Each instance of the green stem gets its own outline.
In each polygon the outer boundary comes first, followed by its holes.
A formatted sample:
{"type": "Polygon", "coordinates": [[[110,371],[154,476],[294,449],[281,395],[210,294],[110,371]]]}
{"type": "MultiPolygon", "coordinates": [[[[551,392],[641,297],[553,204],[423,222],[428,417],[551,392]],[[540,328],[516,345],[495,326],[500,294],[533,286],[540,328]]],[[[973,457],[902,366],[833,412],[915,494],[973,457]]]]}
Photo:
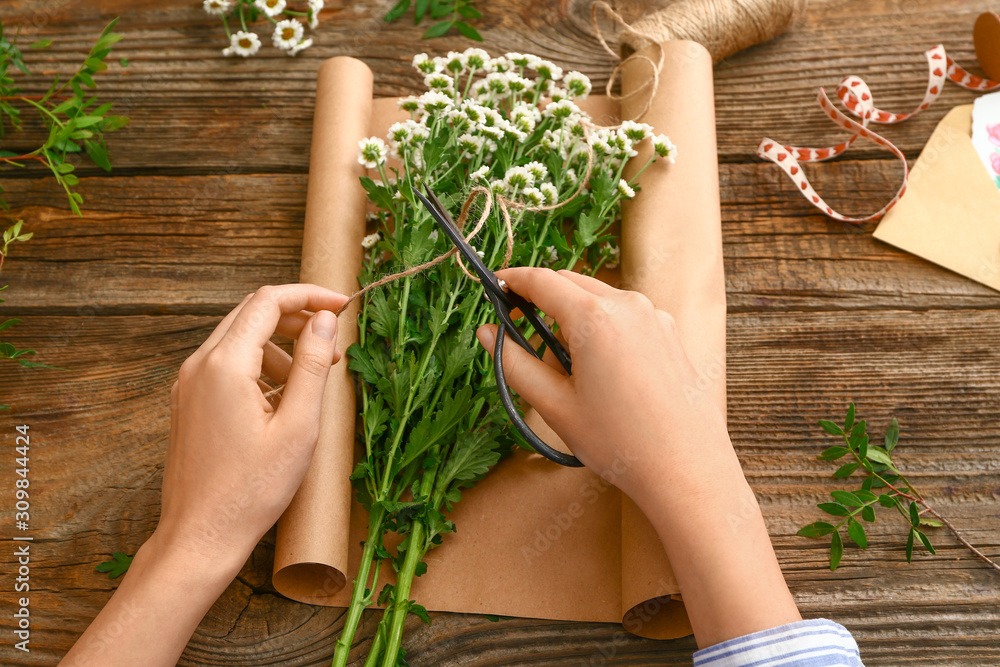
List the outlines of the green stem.
{"type": "MultiPolygon", "coordinates": [[[[385,614],[391,614],[391,620],[387,631],[385,651],[381,667],[395,667],[401,644],[402,632],[406,616],[408,615],[410,602],[409,595],[416,568],[426,552],[425,537],[426,528],[422,520],[418,519],[413,521],[405,558],[403,564],[398,573],[397,582],[393,592],[393,602],[391,607],[386,610],[385,614]]],[[[427,498],[433,486],[436,471],[428,471],[421,482],[421,495],[427,498]]]]}
{"type": "MultiPolygon", "coordinates": [[[[369,519],[369,528],[360,563],[359,570],[354,582],[350,604],[341,634],[336,644],[331,667],[346,667],[349,651],[363,611],[371,601],[375,591],[368,589],[368,580],[373,562],[378,561],[375,557],[375,548],[379,543],[384,532],[383,527],[386,512],[380,507],[372,512],[369,519]]],[[[375,574],[377,580],[377,570],[375,574]]]]}

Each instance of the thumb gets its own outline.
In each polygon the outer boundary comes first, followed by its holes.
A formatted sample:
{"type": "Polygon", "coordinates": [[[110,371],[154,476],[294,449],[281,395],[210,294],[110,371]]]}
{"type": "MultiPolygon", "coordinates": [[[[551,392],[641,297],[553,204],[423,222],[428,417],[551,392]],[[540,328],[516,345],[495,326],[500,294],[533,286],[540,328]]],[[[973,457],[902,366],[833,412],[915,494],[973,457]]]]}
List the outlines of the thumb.
{"type": "MultiPolygon", "coordinates": [[[[544,362],[536,358],[510,338],[505,336],[502,354],[505,378],[509,386],[521,396],[544,417],[558,404],[564,391],[566,377],[544,362]]],[[[495,345],[498,329],[497,325],[484,325],[477,330],[476,334],[479,341],[489,352],[492,357],[495,353],[495,345]]]]}
{"type": "Polygon", "coordinates": [[[335,358],[338,323],[337,317],[331,311],[319,310],[310,319],[299,335],[293,351],[291,366],[276,416],[284,424],[280,429],[287,433],[305,431],[310,435],[318,432],[322,400],[329,372],[335,358]]]}

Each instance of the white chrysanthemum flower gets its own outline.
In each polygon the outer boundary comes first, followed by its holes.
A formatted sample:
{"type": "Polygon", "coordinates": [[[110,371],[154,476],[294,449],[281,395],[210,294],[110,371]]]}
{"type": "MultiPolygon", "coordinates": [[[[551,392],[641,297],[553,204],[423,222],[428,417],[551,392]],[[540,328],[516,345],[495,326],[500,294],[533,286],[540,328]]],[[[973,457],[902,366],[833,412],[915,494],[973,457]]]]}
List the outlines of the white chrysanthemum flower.
{"type": "Polygon", "coordinates": [[[437,229],[433,229],[428,235],[428,239],[432,241],[432,242],[436,242],[437,241],[439,237],[439,233],[437,229]]]}
{"type": "Polygon", "coordinates": [[[436,90],[432,90],[425,93],[418,98],[420,109],[424,112],[431,115],[438,113],[445,113],[453,108],[453,99],[448,95],[436,90]]]}
{"type": "Polygon", "coordinates": [[[424,82],[429,90],[435,90],[449,94],[449,96],[454,93],[454,79],[446,73],[440,72],[425,75],[424,82]]]}
{"type": "Polygon", "coordinates": [[[635,196],[635,191],[629,184],[626,180],[620,178],[617,188],[618,191],[623,198],[630,199],[635,196]]]}
{"type": "Polygon", "coordinates": [[[269,17],[274,17],[279,15],[285,10],[286,4],[286,0],[254,0],[254,5],[269,17]]]}
{"type": "Polygon", "coordinates": [[[405,122],[399,122],[392,124],[389,128],[387,136],[389,137],[390,143],[398,145],[406,142],[411,138],[412,134],[411,125],[413,120],[405,122]]]}
{"type": "Polygon", "coordinates": [[[573,71],[566,74],[562,80],[563,85],[571,98],[582,99],[587,97],[592,89],[592,84],[587,76],[577,71],[573,71]]]}
{"type": "Polygon", "coordinates": [[[524,77],[514,73],[507,73],[507,88],[513,93],[519,94],[531,89],[534,85],[534,82],[524,77]]]}
{"type": "Polygon", "coordinates": [[[653,128],[648,124],[636,122],[631,120],[627,120],[622,122],[618,131],[624,134],[630,140],[634,143],[638,143],[646,139],[647,137],[652,136],[653,128]]]}
{"type": "Polygon", "coordinates": [[[569,168],[563,173],[568,183],[575,185],[579,183],[579,178],[574,168],[569,168]]]}
{"type": "Polygon", "coordinates": [[[470,179],[474,181],[483,182],[487,182],[487,178],[489,173],[489,168],[487,165],[483,165],[476,170],[470,173],[470,179]]]}
{"type": "Polygon", "coordinates": [[[476,130],[481,134],[497,142],[501,141],[505,138],[506,134],[503,128],[495,126],[478,125],[476,130]]]}
{"type": "Polygon", "coordinates": [[[291,50],[301,41],[304,34],[304,27],[302,23],[295,19],[286,19],[276,23],[272,38],[273,43],[276,48],[285,51],[291,50]]]}
{"type": "Polygon", "coordinates": [[[492,72],[485,77],[484,82],[490,92],[496,97],[501,97],[509,93],[509,75],[506,73],[496,72],[492,72]]]}
{"type": "Polygon", "coordinates": [[[318,25],[318,17],[324,6],[324,0],[308,0],[308,20],[310,29],[315,29],[318,25]]]}
{"type": "Polygon", "coordinates": [[[539,187],[544,196],[547,204],[555,204],[558,200],[558,191],[555,185],[550,182],[544,182],[539,187]]]}
{"type": "Polygon", "coordinates": [[[387,154],[387,148],[385,143],[382,139],[375,137],[359,140],[358,162],[369,169],[375,168],[385,163],[387,154]]]}
{"type": "Polygon", "coordinates": [[[653,138],[653,145],[655,153],[658,157],[665,158],[671,163],[675,163],[677,152],[677,148],[666,135],[658,135],[653,138]]]}
{"type": "Polygon", "coordinates": [[[551,263],[558,261],[559,257],[557,249],[553,246],[548,246],[544,249],[548,254],[548,261],[551,263]]]}
{"type": "Polygon", "coordinates": [[[462,152],[462,157],[471,159],[480,152],[484,144],[484,137],[466,133],[458,136],[457,145],[462,152]]]}
{"type": "Polygon", "coordinates": [[[495,193],[500,195],[504,195],[508,194],[508,189],[507,185],[504,180],[500,179],[495,179],[490,182],[490,189],[494,191],[495,193]]]}
{"type": "Polygon", "coordinates": [[[544,60],[540,60],[535,63],[534,64],[533,68],[542,80],[549,80],[558,81],[562,79],[563,75],[563,70],[550,61],[544,60]]]}
{"type": "Polygon", "coordinates": [[[464,113],[467,119],[474,123],[478,123],[484,120],[486,115],[490,110],[469,99],[462,100],[460,111],[464,113]]]}
{"type": "Polygon", "coordinates": [[[524,167],[520,166],[516,166],[508,169],[504,177],[505,184],[513,191],[525,188],[532,185],[534,181],[533,177],[529,171],[524,167]]]}
{"type": "Polygon", "coordinates": [[[397,201],[403,201],[405,198],[402,192],[402,191],[397,189],[394,193],[393,195],[393,199],[397,201]]]}
{"type": "Polygon", "coordinates": [[[396,103],[401,109],[412,113],[419,110],[419,99],[415,96],[412,95],[401,99],[396,103]]]}
{"type": "Polygon", "coordinates": [[[486,152],[491,153],[495,153],[499,147],[496,141],[491,138],[487,136],[488,137],[484,137],[484,148],[486,152]]]}
{"type": "Polygon", "coordinates": [[[312,46],[313,42],[312,38],[308,38],[300,42],[287,51],[286,54],[289,56],[293,56],[297,55],[300,51],[304,50],[312,46]]]}
{"type": "Polygon", "coordinates": [[[379,231],[371,234],[367,235],[363,238],[361,243],[364,249],[369,249],[374,247],[381,237],[379,231]]]}
{"type": "Polygon", "coordinates": [[[452,73],[452,77],[462,73],[466,68],[466,59],[464,53],[449,51],[444,66],[444,70],[452,73]]]}
{"type": "Polygon", "coordinates": [[[482,259],[485,259],[485,252],[481,250],[476,250],[476,254],[482,259]]]}
{"type": "Polygon", "coordinates": [[[549,98],[554,102],[559,102],[571,99],[571,97],[566,89],[559,86],[551,86],[547,94],[549,98]]]}
{"type": "Polygon", "coordinates": [[[488,71],[495,73],[504,73],[510,71],[514,65],[505,57],[497,57],[491,59],[487,65],[488,71]]]}
{"type": "Polygon", "coordinates": [[[221,16],[226,14],[231,8],[231,0],[204,0],[203,7],[208,14],[221,16]]]}
{"type": "Polygon", "coordinates": [[[550,117],[562,122],[567,123],[579,122],[582,117],[582,113],[578,106],[570,100],[566,99],[560,101],[549,103],[542,112],[542,116],[550,117]]]}
{"type": "Polygon", "coordinates": [[[548,170],[546,166],[540,162],[536,161],[532,161],[524,165],[524,166],[532,176],[535,182],[540,182],[544,180],[548,174],[548,170]]]}
{"type": "Polygon", "coordinates": [[[238,55],[244,57],[248,57],[255,54],[261,46],[261,42],[258,36],[254,32],[238,31],[230,36],[230,46],[223,50],[223,55],[227,56],[234,55],[238,55]]]}
{"type": "Polygon", "coordinates": [[[484,70],[490,61],[490,56],[485,50],[478,48],[468,48],[463,53],[465,60],[466,66],[470,74],[474,74],[479,71],[484,70]]]}
{"type": "Polygon", "coordinates": [[[614,269],[618,267],[620,262],[620,247],[614,246],[614,247],[609,244],[605,244],[604,248],[603,248],[608,259],[605,262],[604,266],[608,269],[614,269]]]}
{"type": "Polygon", "coordinates": [[[505,54],[505,58],[509,61],[514,65],[518,67],[528,67],[528,57],[524,54],[514,52],[510,52],[505,54]]]}
{"type": "Polygon", "coordinates": [[[505,121],[502,115],[494,109],[480,105],[479,110],[483,116],[480,125],[487,127],[499,127],[503,125],[505,121]]]}
{"type": "Polygon", "coordinates": [[[438,64],[425,53],[414,55],[412,62],[412,66],[424,74],[430,74],[439,71],[438,64]]]}
{"type": "Polygon", "coordinates": [[[537,207],[543,205],[545,201],[545,194],[538,188],[529,186],[522,190],[521,195],[524,203],[531,207],[537,207]]]}

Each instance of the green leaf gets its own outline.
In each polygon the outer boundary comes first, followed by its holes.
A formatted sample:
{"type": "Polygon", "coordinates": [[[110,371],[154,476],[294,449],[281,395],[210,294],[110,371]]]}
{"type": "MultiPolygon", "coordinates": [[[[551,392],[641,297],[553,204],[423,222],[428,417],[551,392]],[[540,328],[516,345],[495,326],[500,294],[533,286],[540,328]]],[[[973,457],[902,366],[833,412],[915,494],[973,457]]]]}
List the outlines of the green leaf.
{"type": "Polygon", "coordinates": [[[464,21],[456,21],[454,25],[460,34],[471,40],[482,42],[483,38],[475,27],[464,21]]]}
{"type": "Polygon", "coordinates": [[[403,15],[410,6],[411,0],[400,0],[396,5],[385,14],[384,19],[387,22],[395,21],[403,15]]]}
{"type": "Polygon", "coordinates": [[[891,467],[894,467],[890,456],[887,451],[875,445],[868,447],[867,457],[872,461],[891,467]]]}
{"type": "Polygon", "coordinates": [[[62,163],[55,166],[56,171],[61,174],[66,174],[74,171],[74,165],[70,163],[62,163]]]}
{"type": "Polygon", "coordinates": [[[911,526],[915,528],[919,526],[920,518],[918,509],[917,505],[915,501],[910,501],[909,508],[909,514],[910,518],[911,526]]]}
{"type": "Polygon", "coordinates": [[[101,143],[89,140],[84,142],[85,149],[88,155],[95,164],[103,169],[107,172],[110,172],[112,168],[106,147],[101,143]]]}
{"type": "Polygon", "coordinates": [[[850,446],[855,449],[859,447],[865,435],[866,425],[865,421],[862,420],[854,424],[854,425],[850,432],[849,439],[850,446]]]}
{"type": "MultiPolygon", "coordinates": [[[[412,613],[427,625],[431,625],[431,620],[425,607],[416,603],[411,601],[409,608],[409,612],[412,613]]],[[[424,565],[426,570],[426,563],[419,563],[424,565]]]]}
{"type": "Polygon", "coordinates": [[[428,12],[430,5],[430,0],[416,0],[415,9],[415,15],[414,26],[420,23],[428,12]]]}
{"type": "Polygon", "coordinates": [[[912,557],[914,542],[914,531],[911,529],[909,533],[905,551],[906,555],[906,559],[908,563],[912,562],[912,557]]]}
{"type": "Polygon", "coordinates": [[[944,523],[936,519],[927,518],[921,517],[920,521],[920,525],[929,527],[938,528],[943,527],[944,523]]]}
{"type": "Polygon", "coordinates": [[[835,446],[825,449],[816,457],[820,460],[836,460],[846,455],[850,451],[847,447],[839,446],[835,446]]]}
{"type": "Polygon", "coordinates": [[[422,39],[427,39],[440,37],[446,34],[454,24],[449,19],[438,23],[432,26],[423,34],[422,39]]]}
{"type": "Polygon", "coordinates": [[[845,420],[844,431],[850,431],[854,425],[855,413],[855,404],[852,402],[849,406],[845,420]]]}
{"type": "Polygon", "coordinates": [[[824,503],[820,503],[816,506],[823,511],[834,516],[848,516],[851,511],[839,503],[834,503],[826,502],[824,503]]]}
{"type": "Polygon", "coordinates": [[[71,120],[76,128],[82,128],[94,125],[104,120],[101,116],[88,115],[86,116],[77,116],[71,120]]]}
{"type": "Polygon", "coordinates": [[[889,427],[886,432],[885,437],[885,451],[890,452],[895,448],[898,443],[899,431],[899,427],[897,419],[894,417],[891,422],[889,427]]]}
{"type": "Polygon", "coordinates": [[[461,4],[458,8],[458,12],[464,19],[478,19],[482,18],[482,13],[477,9],[469,4],[461,4]]]}
{"type": "Polygon", "coordinates": [[[816,538],[824,536],[834,532],[835,528],[832,524],[825,522],[819,521],[807,525],[800,529],[797,533],[800,536],[810,538],[816,538]]]}
{"type": "Polygon", "coordinates": [[[852,518],[848,522],[848,534],[851,540],[857,544],[860,548],[864,549],[868,547],[867,537],[863,525],[852,518]]]}
{"type": "Polygon", "coordinates": [[[875,510],[873,505],[868,505],[863,508],[861,513],[862,517],[865,521],[872,522],[876,521],[876,515],[875,510]]]}
{"type": "Polygon", "coordinates": [[[932,554],[936,555],[936,552],[928,537],[922,531],[916,530],[916,534],[927,550],[932,554]]]}
{"type": "Polygon", "coordinates": [[[844,433],[840,426],[833,422],[828,420],[819,420],[819,426],[830,435],[843,435],[844,433]]]}
{"type": "Polygon", "coordinates": [[[831,571],[835,571],[840,563],[843,553],[843,544],[839,532],[833,532],[832,537],[830,556],[830,567],[831,571]]]}
{"type": "Polygon", "coordinates": [[[41,49],[48,48],[52,44],[52,40],[48,39],[40,39],[36,41],[29,44],[29,48],[34,49],[41,49]]]}
{"type": "Polygon", "coordinates": [[[123,57],[119,59],[119,63],[121,67],[126,68],[129,66],[130,62],[128,58],[124,57],[123,57]]]}
{"type": "Polygon", "coordinates": [[[125,126],[129,123],[129,119],[127,117],[115,115],[105,117],[104,122],[101,127],[102,132],[112,132],[125,126]]]}
{"type": "Polygon", "coordinates": [[[0,324],[0,331],[8,329],[13,326],[21,322],[22,320],[15,318],[9,318],[0,324]]]}
{"type": "Polygon", "coordinates": [[[831,491],[831,496],[840,503],[848,507],[860,507],[865,503],[856,495],[848,491],[831,491]]]}
{"type": "Polygon", "coordinates": [[[115,552],[112,556],[112,560],[105,561],[99,564],[96,568],[96,572],[108,573],[108,579],[114,579],[122,575],[129,569],[134,557],[121,552],[115,552]]]}
{"type": "Polygon", "coordinates": [[[855,461],[842,465],[838,470],[833,473],[833,477],[839,479],[848,477],[859,467],[859,463],[855,461]]]}
{"type": "Polygon", "coordinates": [[[893,496],[887,494],[883,494],[878,497],[879,503],[884,507],[888,508],[895,507],[896,501],[893,496]]]}
{"type": "Polygon", "coordinates": [[[854,492],[854,493],[859,499],[865,503],[871,503],[877,500],[878,496],[869,490],[863,488],[854,492]]]}

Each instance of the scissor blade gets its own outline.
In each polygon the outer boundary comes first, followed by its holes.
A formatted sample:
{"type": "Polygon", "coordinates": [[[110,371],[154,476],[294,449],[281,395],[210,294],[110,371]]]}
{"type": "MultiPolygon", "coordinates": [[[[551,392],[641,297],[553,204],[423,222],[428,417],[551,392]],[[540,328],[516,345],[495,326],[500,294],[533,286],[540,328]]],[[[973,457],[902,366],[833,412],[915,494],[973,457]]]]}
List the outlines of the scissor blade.
{"type": "Polygon", "coordinates": [[[503,299],[506,300],[506,295],[501,288],[497,277],[485,264],[479,255],[466,240],[436,196],[428,190],[427,196],[414,189],[416,195],[428,210],[433,218],[455,245],[465,261],[472,266],[473,270],[483,283],[488,286],[503,299]]]}

